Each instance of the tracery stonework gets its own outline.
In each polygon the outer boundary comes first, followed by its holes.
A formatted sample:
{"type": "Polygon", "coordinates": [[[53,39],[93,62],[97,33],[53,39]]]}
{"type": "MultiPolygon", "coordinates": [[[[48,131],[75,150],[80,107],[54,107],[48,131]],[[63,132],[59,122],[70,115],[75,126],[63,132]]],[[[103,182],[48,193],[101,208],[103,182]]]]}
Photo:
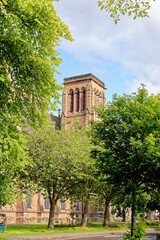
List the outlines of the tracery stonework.
{"type": "Polygon", "coordinates": [[[94,110],[94,106],[99,106],[105,103],[105,97],[104,92],[105,86],[103,82],[93,75],[94,74],[89,73],[89,74],[82,75],[66,78],[64,79],[64,83],[63,83],[65,88],[63,92],[62,106],[62,119],[64,119],[72,123],[66,125],[66,127],[69,131],[71,129],[73,122],[75,115],[82,126],[83,127],[87,126],[90,120],[97,120],[97,118],[96,114],[94,110]]]}

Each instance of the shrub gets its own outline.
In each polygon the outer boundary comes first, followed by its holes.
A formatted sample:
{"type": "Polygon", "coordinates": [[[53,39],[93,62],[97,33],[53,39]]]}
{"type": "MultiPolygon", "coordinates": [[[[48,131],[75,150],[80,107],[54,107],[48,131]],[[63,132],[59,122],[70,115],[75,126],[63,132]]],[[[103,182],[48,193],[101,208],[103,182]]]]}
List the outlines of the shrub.
{"type": "Polygon", "coordinates": [[[136,225],[133,232],[133,236],[132,237],[130,232],[125,233],[123,236],[123,240],[142,240],[144,239],[145,231],[145,224],[141,219],[136,225]]]}

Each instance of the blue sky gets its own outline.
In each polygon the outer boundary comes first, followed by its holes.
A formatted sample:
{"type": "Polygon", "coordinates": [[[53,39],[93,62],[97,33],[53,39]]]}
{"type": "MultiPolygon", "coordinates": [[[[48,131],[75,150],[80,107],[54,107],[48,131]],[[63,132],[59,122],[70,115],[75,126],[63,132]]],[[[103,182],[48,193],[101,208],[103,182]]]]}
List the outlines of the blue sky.
{"type": "Polygon", "coordinates": [[[152,5],[150,13],[150,18],[133,20],[132,17],[125,16],[121,17],[121,20],[116,26],[112,19],[103,11],[98,8],[97,0],[62,0],[53,3],[61,19],[68,25],[74,39],[74,42],[63,41],[57,49],[64,61],[58,69],[61,74],[56,76],[59,84],[62,84],[64,78],[87,73],[92,73],[104,82],[107,89],[106,92],[106,97],[107,101],[111,101],[113,93],[121,94],[135,92],[141,83],[145,84],[150,93],[158,93],[160,89],[160,13],[160,1],[156,0],[152,5]]]}

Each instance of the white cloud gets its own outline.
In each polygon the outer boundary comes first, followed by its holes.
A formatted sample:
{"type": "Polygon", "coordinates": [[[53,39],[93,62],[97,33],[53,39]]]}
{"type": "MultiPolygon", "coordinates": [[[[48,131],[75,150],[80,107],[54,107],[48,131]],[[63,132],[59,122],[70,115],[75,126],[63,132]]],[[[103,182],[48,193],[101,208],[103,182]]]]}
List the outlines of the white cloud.
{"type": "Polygon", "coordinates": [[[87,63],[99,61],[106,62],[112,61],[120,64],[124,72],[130,73],[136,77],[126,83],[126,88],[135,90],[135,88],[139,87],[141,83],[145,83],[150,92],[151,91],[155,93],[159,92],[160,88],[160,16],[159,12],[160,8],[160,1],[158,0],[154,2],[150,12],[150,19],[138,19],[134,21],[129,17],[122,17],[120,21],[116,26],[113,21],[104,11],[100,11],[97,4],[97,0],[62,0],[55,4],[57,11],[60,16],[69,27],[75,40],[75,41],[71,43],[64,41],[61,47],[76,58],[87,63]]]}

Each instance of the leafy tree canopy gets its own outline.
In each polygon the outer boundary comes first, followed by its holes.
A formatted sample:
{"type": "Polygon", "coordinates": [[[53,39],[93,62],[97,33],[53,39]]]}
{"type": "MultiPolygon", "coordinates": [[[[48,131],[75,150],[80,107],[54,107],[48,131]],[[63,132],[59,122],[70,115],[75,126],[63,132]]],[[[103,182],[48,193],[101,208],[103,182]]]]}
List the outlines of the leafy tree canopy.
{"type": "Polygon", "coordinates": [[[134,20],[135,19],[139,17],[149,17],[148,12],[150,10],[151,6],[151,2],[156,1],[154,0],[150,1],[146,0],[134,0],[136,1],[128,0],[99,0],[98,3],[99,6],[102,11],[103,9],[110,14],[111,17],[114,18],[114,22],[116,23],[120,20],[120,16],[121,14],[123,15],[128,14],[128,16],[134,15],[133,16],[134,20]]]}
{"type": "Polygon", "coordinates": [[[90,139],[87,134],[85,129],[79,129],[75,128],[70,131],[64,129],[60,130],[56,130],[50,126],[50,128],[37,131],[33,132],[29,137],[28,145],[29,153],[32,159],[33,165],[29,167],[27,165],[27,175],[22,175],[22,186],[25,181],[26,188],[30,187],[30,184],[34,184],[32,186],[37,192],[41,191],[45,195],[49,197],[50,205],[50,214],[48,226],[49,228],[53,228],[54,218],[54,214],[55,206],[58,200],[63,199],[68,199],[78,187],[78,185],[91,178],[90,174],[94,168],[93,162],[90,157],[90,153],[92,146],[90,139]]]}
{"type": "Polygon", "coordinates": [[[60,42],[61,38],[72,39],[68,28],[57,15],[51,0],[1,0],[0,3],[0,32],[1,36],[0,43],[0,95],[0,100],[1,106],[0,111],[2,122],[7,119],[12,119],[17,125],[17,121],[24,116],[28,124],[32,124],[36,122],[38,117],[48,109],[50,105],[53,109],[54,105],[50,101],[52,97],[55,99],[59,98],[57,92],[60,88],[57,84],[55,78],[56,67],[62,62],[58,57],[58,54],[55,48],[60,42]]]}
{"type": "Polygon", "coordinates": [[[126,95],[119,97],[114,94],[113,101],[108,103],[105,108],[102,108],[97,111],[101,121],[92,123],[92,127],[93,141],[104,149],[97,153],[99,164],[103,173],[106,174],[109,183],[119,187],[122,192],[122,197],[128,195],[128,207],[132,207],[135,216],[135,211],[144,206],[147,199],[143,193],[148,193],[153,189],[158,187],[160,182],[159,169],[160,171],[160,95],[153,95],[149,96],[147,91],[142,85],[142,88],[138,90],[138,92],[131,95],[126,95]]]}
{"type": "MultiPolygon", "coordinates": [[[[22,134],[22,127],[26,124],[34,127],[40,124],[45,117],[45,113],[48,109],[50,104],[51,109],[55,108],[55,104],[50,102],[51,98],[54,98],[54,102],[58,99],[59,95],[57,92],[60,88],[57,84],[55,78],[56,67],[63,61],[58,56],[58,54],[55,48],[59,43],[62,37],[72,41],[71,35],[67,27],[57,15],[51,0],[0,0],[0,134],[0,179],[5,178],[8,183],[8,196],[12,197],[11,193],[13,188],[10,186],[12,179],[15,179],[15,173],[17,168],[23,168],[24,162],[25,164],[23,146],[24,140],[22,134]]],[[[2,197],[3,192],[1,187],[0,196],[2,197]]]]}

